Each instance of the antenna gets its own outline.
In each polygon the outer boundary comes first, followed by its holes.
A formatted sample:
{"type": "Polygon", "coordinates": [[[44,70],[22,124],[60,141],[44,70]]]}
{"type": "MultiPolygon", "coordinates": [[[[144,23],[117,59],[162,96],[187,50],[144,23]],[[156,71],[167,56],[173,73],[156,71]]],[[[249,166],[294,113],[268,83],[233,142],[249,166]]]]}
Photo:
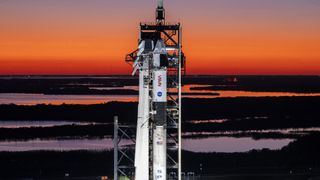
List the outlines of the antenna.
{"type": "Polygon", "coordinates": [[[157,0],[157,4],[156,15],[156,20],[157,24],[164,24],[165,18],[165,10],[163,6],[163,0],[157,0]]]}

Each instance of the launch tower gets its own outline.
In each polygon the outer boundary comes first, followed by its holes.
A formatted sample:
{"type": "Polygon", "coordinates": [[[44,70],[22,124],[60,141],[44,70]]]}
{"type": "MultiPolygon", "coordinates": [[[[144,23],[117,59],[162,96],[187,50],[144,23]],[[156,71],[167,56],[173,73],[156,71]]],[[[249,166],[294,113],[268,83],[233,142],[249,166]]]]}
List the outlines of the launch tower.
{"type": "Polygon", "coordinates": [[[158,180],[177,179],[181,180],[181,75],[185,74],[186,68],[185,57],[182,51],[182,29],[180,23],[167,23],[165,17],[165,10],[163,4],[163,0],[157,0],[156,19],[154,23],[140,23],[140,29],[138,49],[127,55],[125,61],[133,66],[133,75],[139,73],[139,99],[135,146],[135,152],[134,163],[135,171],[134,175],[136,180],[150,180],[148,179],[158,180]]]}

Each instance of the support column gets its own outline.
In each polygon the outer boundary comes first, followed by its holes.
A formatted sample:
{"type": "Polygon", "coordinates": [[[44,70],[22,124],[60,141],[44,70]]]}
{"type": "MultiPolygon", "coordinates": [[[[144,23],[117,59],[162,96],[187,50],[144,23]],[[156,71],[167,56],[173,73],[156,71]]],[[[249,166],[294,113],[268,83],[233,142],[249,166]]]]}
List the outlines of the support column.
{"type": "Polygon", "coordinates": [[[182,29],[180,26],[179,31],[179,38],[178,42],[179,46],[179,57],[178,82],[178,101],[179,105],[178,109],[179,113],[178,126],[178,163],[178,180],[182,180],[181,178],[182,168],[182,164],[181,160],[182,154],[181,155],[182,147],[182,132],[181,128],[182,120],[181,116],[182,108],[181,103],[182,97],[182,76],[181,72],[182,73],[181,68],[183,67],[181,66],[182,60],[182,29]]]}
{"type": "Polygon", "coordinates": [[[119,142],[118,135],[118,116],[114,116],[114,137],[113,141],[114,145],[114,180],[118,180],[118,140],[119,142]]]}

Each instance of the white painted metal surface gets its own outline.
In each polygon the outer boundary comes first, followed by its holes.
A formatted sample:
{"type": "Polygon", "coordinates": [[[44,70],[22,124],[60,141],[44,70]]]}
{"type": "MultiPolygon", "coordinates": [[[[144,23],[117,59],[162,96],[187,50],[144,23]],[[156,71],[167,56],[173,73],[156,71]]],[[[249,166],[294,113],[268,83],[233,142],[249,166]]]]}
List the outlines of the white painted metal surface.
{"type": "Polygon", "coordinates": [[[135,153],[135,175],[137,180],[149,180],[149,125],[149,112],[150,114],[149,105],[149,86],[145,85],[144,78],[148,78],[149,74],[148,65],[148,61],[144,61],[141,66],[139,72],[139,95],[138,116],[137,123],[135,153]]]}
{"type": "Polygon", "coordinates": [[[167,164],[166,157],[167,153],[166,144],[166,130],[164,126],[158,126],[154,129],[153,146],[153,175],[154,175],[153,179],[156,180],[166,180],[166,171],[167,167],[166,162],[167,164]]]}
{"type": "Polygon", "coordinates": [[[160,69],[162,70],[155,70],[153,74],[154,74],[153,89],[153,102],[167,102],[167,71],[164,69],[160,69]]]}

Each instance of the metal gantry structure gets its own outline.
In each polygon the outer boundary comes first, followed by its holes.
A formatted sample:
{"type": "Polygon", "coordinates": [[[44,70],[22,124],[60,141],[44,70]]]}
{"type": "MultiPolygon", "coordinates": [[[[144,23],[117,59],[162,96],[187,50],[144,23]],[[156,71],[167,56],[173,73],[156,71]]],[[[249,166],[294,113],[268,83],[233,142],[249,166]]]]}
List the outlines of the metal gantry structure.
{"type": "Polygon", "coordinates": [[[137,128],[133,125],[129,125],[119,124],[118,116],[114,116],[114,134],[113,138],[114,150],[114,179],[117,180],[122,176],[123,177],[127,177],[133,179],[134,175],[134,146],[131,144],[135,144],[135,128],[137,128]],[[122,144],[123,140],[125,140],[131,142],[129,145],[124,145],[122,144]]]}
{"type": "MultiPolygon", "coordinates": [[[[156,13],[156,22],[150,23],[140,23],[139,45],[138,49],[126,55],[125,61],[134,67],[133,75],[139,69],[140,79],[140,84],[149,87],[138,91],[148,91],[146,98],[139,97],[139,104],[144,103],[148,109],[147,121],[147,127],[149,132],[148,139],[148,151],[145,155],[149,157],[148,175],[146,179],[176,179],[181,180],[181,95],[182,77],[186,72],[186,59],[182,51],[182,28],[180,23],[169,23],[165,22],[165,13],[162,0],[158,0],[158,5],[156,13]],[[158,108],[159,104],[154,99],[157,95],[161,96],[163,94],[156,89],[155,84],[157,72],[165,70],[165,74],[166,92],[164,111],[165,118],[164,131],[165,138],[157,141],[158,137],[154,135],[160,132],[156,130],[159,119],[156,114],[162,110],[158,108]],[[161,167],[155,166],[154,161],[158,161],[156,156],[151,155],[160,152],[165,152],[165,174],[163,176],[161,167]],[[165,48],[165,53],[160,55],[158,66],[154,65],[156,60],[156,52],[160,51],[165,48]],[[158,150],[156,145],[162,143],[164,140],[166,151],[158,150]],[[152,47],[147,53],[145,50],[149,41],[152,47]],[[151,61],[147,63],[147,71],[146,64],[140,61],[151,61]],[[165,54],[165,58],[160,57],[165,54]]],[[[131,131],[132,127],[126,126],[120,126],[115,121],[115,129],[114,140],[115,148],[114,152],[115,158],[115,179],[117,179],[119,173],[124,176],[130,176],[134,171],[129,172],[128,170],[137,165],[132,158],[132,151],[127,148],[122,149],[118,146],[122,138],[130,139],[139,138],[140,134],[136,131],[136,135],[131,131]],[[129,164],[122,165],[123,159],[127,159],[124,162],[129,164]],[[123,135],[120,139],[119,132],[123,135]],[[131,136],[126,132],[131,132],[131,136]],[[119,158],[119,152],[121,156],[119,158]]],[[[140,132],[139,117],[136,130],[140,132]]],[[[136,145],[135,154],[140,152],[136,145]]],[[[133,143],[141,143],[138,139],[133,143]]],[[[134,179],[141,180],[139,178],[134,179]]]]}

